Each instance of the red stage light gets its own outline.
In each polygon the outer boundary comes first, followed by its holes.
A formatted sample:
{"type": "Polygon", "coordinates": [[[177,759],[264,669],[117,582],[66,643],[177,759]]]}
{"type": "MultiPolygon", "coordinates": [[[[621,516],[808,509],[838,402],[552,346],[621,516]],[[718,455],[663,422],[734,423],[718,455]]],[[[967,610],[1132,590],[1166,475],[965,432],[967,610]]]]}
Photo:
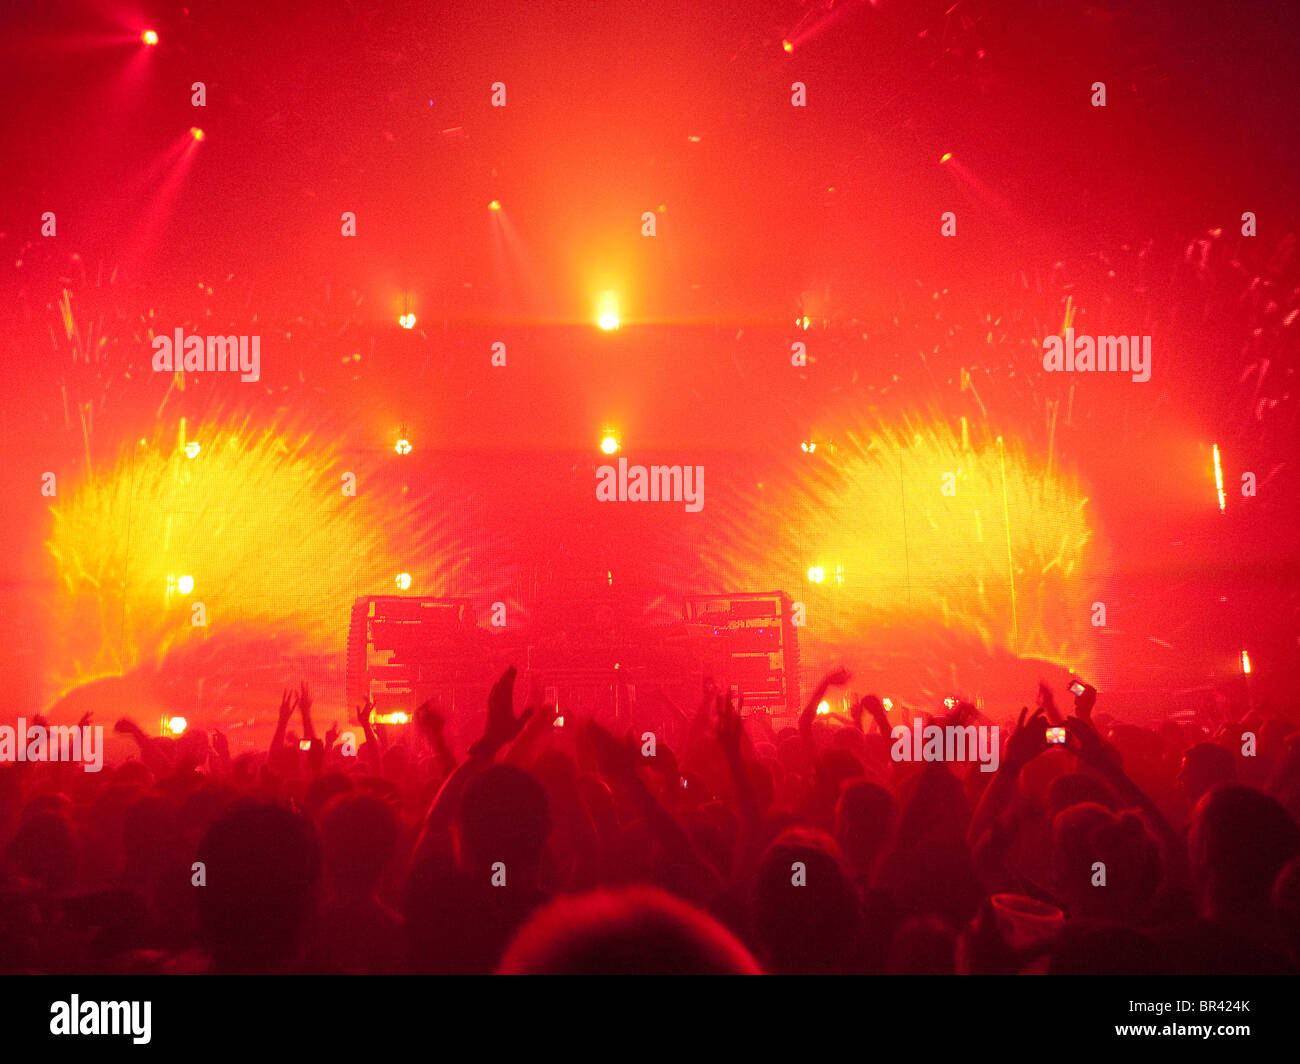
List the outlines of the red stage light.
{"type": "Polygon", "coordinates": [[[155,46],[158,42],[158,34],[153,30],[147,30],[142,33],[141,38],[142,42],[148,46],[155,46]]]}

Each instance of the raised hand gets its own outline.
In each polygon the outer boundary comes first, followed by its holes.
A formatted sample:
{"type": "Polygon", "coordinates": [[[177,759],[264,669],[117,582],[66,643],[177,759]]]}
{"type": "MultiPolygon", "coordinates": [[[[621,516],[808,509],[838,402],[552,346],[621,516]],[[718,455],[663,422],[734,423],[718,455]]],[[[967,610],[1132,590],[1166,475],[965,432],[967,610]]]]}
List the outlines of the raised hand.
{"type": "Polygon", "coordinates": [[[282,694],[282,698],[278,712],[278,719],[281,726],[287,725],[292,715],[294,708],[295,695],[291,688],[285,688],[282,694]]]}
{"type": "Polygon", "coordinates": [[[517,669],[511,665],[494,685],[489,695],[487,716],[483,736],[475,745],[475,752],[493,754],[514,739],[534,713],[533,709],[525,709],[517,719],[513,712],[513,692],[517,669]]]}
{"type": "Polygon", "coordinates": [[[1040,680],[1037,697],[1037,707],[1046,713],[1049,720],[1055,722],[1060,720],[1061,716],[1056,706],[1053,693],[1046,683],[1040,680]]]}
{"type": "Polygon", "coordinates": [[[1096,702],[1097,692],[1094,687],[1076,678],[1076,682],[1083,688],[1082,694],[1075,696],[1075,715],[1082,721],[1091,725],[1091,715],[1096,702]]]}
{"type": "Polygon", "coordinates": [[[594,721],[589,721],[584,727],[584,736],[594,749],[601,772],[610,780],[639,781],[636,772],[638,759],[630,747],[621,742],[594,721]]]}
{"type": "Polygon", "coordinates": [[[1108,771],[1118,767],[1118,757],[1103,741],[1091,722],[1078,717],[1070,717],[1063,723],[1068,733],[1075,741],[1068,746],[1082,761],[1104,771],[1108,771]]]}
{"type": "Polygon", "coordinates": [[[840,666],[823,676],[821,684],[823,688],[828,688],[831,686],[842,686],[850,681],[851,675],[844,666],[840,666]]]}
{"type": "Polygon", "coordinates": [[[716,704],[719,717],[717,731],[718,739],[729,762],[740,758],[743,730],[743,723],[740,711],[743,706],[743,694],[735,705],[729,692],[725,697],[717,695],[716,704]]]}
{"type": "Polygon", "coordinates": [[[313,702],[309,692],[308,682],[304,680],[301,684],[297,700],[297,708],[306,720],[313,702]]]}
{"type": "Polygon", "coordinates": [[[436,736],[442,736],[446,723],[435,707],[433,700],[426,700],[417,707],[414,714],[414,722],[421,732],[432,740],[436,736]]]}
{"type": "Polygon", "coordinates": [[[891,734],[891,729],[883,703],[880,698],[875,695],[867,695],[856,702],[851,708],[852,719],[861,731],[863,714],[869,715],[876,724],[881,734],[887,736],[891,734]]]}
{"type": "Polygon", "coordinates": [[[1047,720],[1045,708],[1039,707],[1030,717],[1028,707],[1022,707],[1016,729],[1008,741],[1003,763],[1010,768],[1018,770],[1035,757],[1044,752],[1047,747],[1046,734],[1047,720]]]}

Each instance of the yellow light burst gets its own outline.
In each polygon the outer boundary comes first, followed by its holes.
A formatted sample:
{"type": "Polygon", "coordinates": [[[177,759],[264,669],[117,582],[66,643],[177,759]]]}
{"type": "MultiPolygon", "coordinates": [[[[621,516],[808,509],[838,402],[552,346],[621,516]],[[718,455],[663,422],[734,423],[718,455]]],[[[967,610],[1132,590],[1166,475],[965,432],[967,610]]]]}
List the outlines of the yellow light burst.
{"type": "MultiPolygon", "coordinates": [[[[115,462],[58,497],[49,547],[61,587],[53,635],[60,674],[50,678],[57,688],[142,667],[158,668],[169,653],[195,649],[195,640],[250,640],[301,653],[329,653],[343,646],[350,604],[356,595],[386,591],[415,547],[401,521],[402,507],[355,458],[344,464],[338,453],[309,436],[229,422],[203,426],[205,462],[188,461],[183,443],[165,443],[162,429],[152,446],[127,448],[115,462]],[[169,575],[190,570],[191,564],[202,572],[201,591],[185,599],[169,594],[169,575]],[[345,492],[348,474],[368,482],[364,499],[345,492]],[[192,624],[195,601],[203,603],[205,626],[192,624]]],[[[422,537],[420,583],[445,594],[463,567],[434,529],[422,537]]]]}
{"type": "Polygon", "coordinates": [[[958,670],[962,687],[980,691],[992,673],[1028,659],[1090,667],[1089,576],[1094,569],[1086,496],[1076,476],[991,433],[962,432],[938,415],[902,421],[902,428],[873,424],[848,433],[824,468],[802,467],[791,500],[752,498],[741,505],[752,517],[738,524],[729,549],[708,555],[718,587],[803,587],[809,625],[801,634],[810,661],[817,649],[858,661],[870,656],[904,696],[953,690],[958,670]],[[834,584],[825,579],[830,567],[810,564],[810,557],[836,559],[834,584]],[[754,521],[760,509],[780,519],[754,521]]]}

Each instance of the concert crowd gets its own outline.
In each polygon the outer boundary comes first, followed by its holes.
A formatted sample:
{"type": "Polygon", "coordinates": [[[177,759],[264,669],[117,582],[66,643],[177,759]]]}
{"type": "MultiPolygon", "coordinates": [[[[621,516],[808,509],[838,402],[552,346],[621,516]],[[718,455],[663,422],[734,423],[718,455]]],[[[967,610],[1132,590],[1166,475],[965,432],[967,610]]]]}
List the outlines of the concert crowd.
{"type": "Polygon", "coordinates": [[[664,725],[566,718],[512,667],[492,687],[481,728],[464,750],[439,705],[425,702],[407,725],[375,724],[370,704],[319,731],[308,684],[285,692],[269,751],[232,752],[227,736],[193,727],[174,739],[149,735],[128,717],[112,725],[135,742],[139,755],[90,773],[64,763],[0,764],[0,971],[40,973],[1049,973],[1290,973],[1300,963],[1300,723],[1282,707],[1198,706],[1151,729],[1111,718],[1098,691],[1082,683],[1061,697],[1042,685],[1032,703],[994,721],[960,700],[929,713],[856,692],[845,668],[821,679],[797,723],[781,728],[706,681],[697,705],[664,709],[664,725]],[[965,756],[901,759],[893,728],[918,718],[951,734],[994,736],[996,761],[965,756]],[[847,713],[824,712],[839,694],[847,713]]]}

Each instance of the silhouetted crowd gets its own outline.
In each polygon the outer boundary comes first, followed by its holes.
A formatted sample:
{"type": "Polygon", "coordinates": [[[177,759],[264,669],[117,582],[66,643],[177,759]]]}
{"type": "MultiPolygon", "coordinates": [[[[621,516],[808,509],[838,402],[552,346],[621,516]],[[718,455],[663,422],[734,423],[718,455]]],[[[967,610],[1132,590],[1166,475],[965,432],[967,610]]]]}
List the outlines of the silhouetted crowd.
{"type": "Polygon", "coordinates": [[[233,755],[222,732],[153,737],[125,718],[115,728],[136,741],[139,756],[89,774],[74,764],[0,764],[0,969],[6,972],[865,973],[1288,973],[1300,964],[1300,725],[1282,713],[1190,714],[1149,729],[1112,719],[1087,684],[1064,710],[1047,687],[1014,720],[992,721],[961,701],[931,714],[853,695],[844,714],[817,712],[851,677],[838,669],[819,682],[797,724],[780,730],[709,685],[664,733],[561,718],[535,691],[516,693],[513,668],[492,687],[481,734],[458,756],[447,720],[427,702],[407,725],[375,724],[369,704],[319,737],[307,686],[284,694],[270,751],[233,755]],[[891,730],[916,719],[970,736],[998,724],[996,772],[972,756],[900,760],[891,730]]]}

